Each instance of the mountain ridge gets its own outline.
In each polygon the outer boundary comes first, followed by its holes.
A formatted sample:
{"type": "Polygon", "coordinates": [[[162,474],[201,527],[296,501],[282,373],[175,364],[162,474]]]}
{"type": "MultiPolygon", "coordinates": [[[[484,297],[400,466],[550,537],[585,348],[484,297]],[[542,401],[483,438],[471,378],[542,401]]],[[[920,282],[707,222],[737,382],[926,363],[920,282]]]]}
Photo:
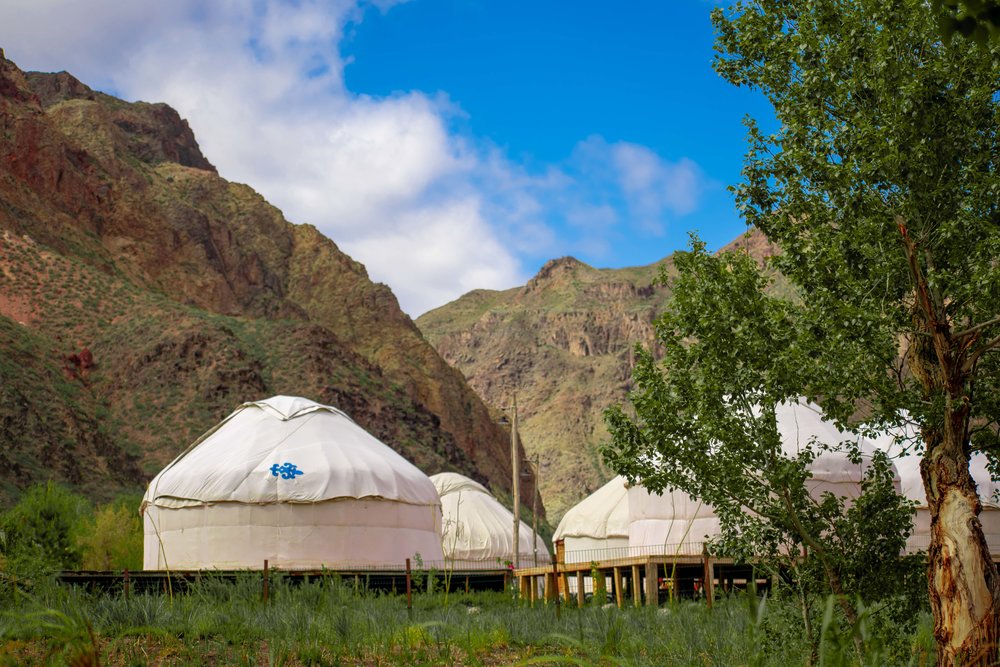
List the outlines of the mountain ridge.
{"type": "Polygon", "coordinates": [[[81,459],[83,473],[52,475],[98,494],[136,486],[239,403],[290,392],[334,404],[428,472],[453,469],[488,483],[501,494],[510,489],[509,435],[497,423],[497,417],[429,345],[386,286],[370,281],[364,268],[311,225],[294,225],[248,186],[224,180],[200,150],[187,122],[167,105],[124,101],[92,90],[69,74],[23,73],[0,53],[0,319],[3,351],[21,348],[38,370],[36,381],[8,365],[0,367],[0,392],[11,402],[0,410],[0,436],[5,458],[22,462],[23,474],[0,476],[0,498],[11,498],[28,483],[46,478],[46,461],[65,453],[81,459]],[[47,402],[96,433],[93,451],[74,453],[80,433],[58,425],[34,438],[56,443],[46,455],[18,429],[45,413],[47,402]],[[86,349],[94,364],[83,369],[78,362],[86,349]],[[82,483],[87,465],[96,473],[92,484],[82,483]]]}
{"type": "Polygon", "coordinates": [[[596,449],[607,433],[601,415],[605,406],[622,401],[630,386],[635,344],[655,346],[654,320],[669,296],[669,289],[658,282],[660,267],[673,271],[670,257],[650,265],[620,269],[598,269],[570,256],[548,261],[524,286],[501,291],[476,290],[417,318],[417,324],[442,356],[463,372],[469,383],[490,406],[507,405],[516,393],[522,439],[529,458],[538,457],[541,469],[540,490],[552,521],[611,477],[596,449]]]}

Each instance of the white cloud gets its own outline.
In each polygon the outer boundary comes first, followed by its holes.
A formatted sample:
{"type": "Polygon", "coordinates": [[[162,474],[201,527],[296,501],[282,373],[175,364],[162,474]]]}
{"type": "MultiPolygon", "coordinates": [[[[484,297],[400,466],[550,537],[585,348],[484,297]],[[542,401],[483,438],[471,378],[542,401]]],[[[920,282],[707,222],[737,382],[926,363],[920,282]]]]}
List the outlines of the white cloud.
{"type": "Polygon", "coordinates": [[[417,312],[423,312],[447,302],[473,289],[487,287],[511,287],[510,276],[517,274],[518,267],[510,252],[498,239],[481,215],[479,202],[474,198],[450,201],[439,207],[428,207],[408,213],[396,228],[377,237],[368,236],[343,246],[353,256],[366,256],[375,258],[368,268],[375,275],[384,276],[401,302],[411,303],[417,312]]]}
{"type": "MultiPolygon", "coordinates": [[[[646,147],[592,137],[583,141],[565,163],[529,169],[510,160],[491,143],[452,133],[449,123],[460,113],[444,94],[402,93],[381,99],[345,90],[340,42],[346,25],[364,16],[355,0],[169,0],[8,0],[0,5],[0,32],[8,56],[25,69],[68,70],[88,84],[107,89],[126,98],[168,102],[188,119],[204,152],[224,177],[249,184],[282,210],[291,221],[313,224],[366,266],[373,279],[388,283],[407,312],[416,315],[475,288],[506,288],[526,281],[520,258],[534,261],[573,252],[606,257],[623,225],[655,234],[670,216],[683,216],[698,206],[704,177],[692,161],[668,162],[646,147]]],[[[393,2],[381,0],[370,3],[385,12],[393,2]]]]}
{"type": "Polygon", "coordinates": [[[645,217],[659,217],[665,210],[681,217],[695,210],[703,189],[703,177],[699,168],[693,161],[685,158],[675,163],[665,161],[647,147],[621,141],[611,147],[612,158],[619,173],[619,181],[629,201],[631,207],[645,217]]]}

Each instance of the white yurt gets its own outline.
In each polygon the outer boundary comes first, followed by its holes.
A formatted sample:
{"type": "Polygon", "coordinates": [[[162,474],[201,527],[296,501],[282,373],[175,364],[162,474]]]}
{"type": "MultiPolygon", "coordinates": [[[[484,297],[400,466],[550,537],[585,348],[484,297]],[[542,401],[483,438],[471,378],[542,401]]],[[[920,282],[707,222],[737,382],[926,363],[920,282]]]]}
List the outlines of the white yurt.
{"type": "Polygon", "coordinates": [[[629,544],[628,531],[629,514],[626,484],[624,477],[617,476],[567,511],[559,523],[553,536],[553,541],[564,540],[565,562],[569,563],[590,561],[626,556],[629,544]]]}
{"type": "Polygon", "coordinates": [[[272,567],[291,569],[334,568],[350,565],[399,564],[419,553],[424,562],[441,560],[441,509],[437,490],[426,475],[335,408],[297,397],[279,396],[242,405],[163,469],[150,483],[142,502],[144,522],[144,568],[149,569],[226,569],[262,567],[266,558],[272,567]]]}
{"type": "MultiPolygon", "coordinates": [[[[864,473],[876,444],[851,431],[840,431],[832,422],[825,420],[819,407],[804,401],[781,403],[776,408],[776,424],[783,452],[788,456],[795,456],[814,442],[834,446],[848,441],[859,443],[862,454],[860,461],[852,462],[846,453],[839,451],[823,452],[807,467],[813,476],[806,482],[810,494],[817,498],[826,493],[849,499],[859,497],[864,473]]],[[[652,494],[639,485],[628,489],[628,536],[630,549],[660,550],[666,554],[696,555],[701,553],[705,542],[719,535],[722,526],[711,507],[679,490],[665,490],[662,495],[652,494]]],[[[897,472],[894,482],[899,490],[899,477],[897,472]]]]}
{"type": "MultiPolygon", "coordinates": [[[[907,541],[906,549],[908,553],[926,552],[930,543],[930,515],[920,471],[921,456],[916,454],[902,454],[903,446],[895,441],[893,435],[885,435],[876,442],[893,458],[893,462],[900,474],[902,494],[916,503],[913,530],[907,541]]],[[[1000,506],[994,497],[999,486],[992,478],[987,466],[987,457],[981,453],[975,453],[970,460],[970,472],[977,485],[982,507],[982,511],[979,516],[990,553],[994,561],[1000,561],[1000,506]]],[[[907,438],[911,443],[913,438],[907,438]]]]}
{"type": "Polygon", "coordinates": [[[705,542],[720,535],[721,525],[710,505],[692,498],[681,490],[664,490],[662,494],[654,494],[641,486],[635,485],[627,488],[628,542],[633,555],[643,555],[647,553],[678,555],[701,555],[705,542]]]}
{"type": "MultiPolygon", "coordinates": [[[[863,475],[871,460],[871,455],[878,447],[877,443],[851,431],[840,431],[835,424],[824,419],[821,408],[812,403],[800,401],[793,403],[784,403],[776,406],[776,422],[784,453],[789,456],[795,456],[813,441],[828,445],[849,442],[858,443],[863,454],[859,462],[852,462],[846,454],[838,451],[820,453],[809,466],[812,477],[807,484],[811,495],[817,498],[828,491],[837,496],[851,499],[860,496],[863,475]]],[[[897,491],[901,488],[897,470],[894,481],[897,491]]]]}
{"type": "MultiPolygon", "coordinates": [[[[457,569],[495,569],[505,567],[507,562],[513,562],[513,513],[501,504],[482,484],[457,473],[445,472],[430,477],[439,494],[442,510],[442,547],[446,564],[457,569]]],[[[539,536],[532,547],[533,530],[522,520],[518,536],[521,567],[534,566],[536,557],[539,565],[550,563],[550,555],[544,541],[539,536]]]]}

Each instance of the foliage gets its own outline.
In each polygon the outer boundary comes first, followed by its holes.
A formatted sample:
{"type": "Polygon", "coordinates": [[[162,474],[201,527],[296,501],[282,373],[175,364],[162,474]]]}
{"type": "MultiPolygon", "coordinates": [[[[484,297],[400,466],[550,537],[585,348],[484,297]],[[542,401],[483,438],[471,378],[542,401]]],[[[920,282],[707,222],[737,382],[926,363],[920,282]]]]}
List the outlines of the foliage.
{"type": "Polygon", "coordinates": [[[1000,3],[996,0],[933,0],[933,5],[941,11],[939,22],[943,34],[948,37],[958,34],[981,42],[1000,37],[1000,3]]]}
{"type": "Polygon", "coordinates": [[[142,521],[137,509],[140,503],[138,498],[126,497],[97,509],[92,517],[86,520],[78,541],[82,554],[82,565],[83,569],[102,570],[119,570],[127,568],[134,571],[142,568],[143,554],[143,532],[142,521]]]}
{"type": "Polygon", "coordinates": [[[4,569],[10,572],[39,573],[51,570],[78,568],[81,562],[81,554],[77,541],[82,521],[90,510],[88,502],[82,497],[55,483],[49,482],[36,485],[28,489],[17,504],[0,518],[0,551],[4,558],[4,569]]]}
{"type": "Polygon", "coordinates": [[[899,408],[906,408],[918,424],[941,422],[946,399],[936,379],[906,374],[901,367],[900,344],[940,365],[942,352],[927,350],[934,327],[948,327],[967,367],[956,369],[967,390],[974,373],[978,391],[970,406],[972,417],[991,423],[1000,412],[990,389],[997,381],[997,367],[990,357],[1000,304],[1000,269],[995,260],[1000,248],[1000,150],[997,145],[1000,110],[997,46],[942,44],[935,34],[933,12],[920,0],[893,3],[824,1],[807,3],[751,3],[712,15],[719,32],[717,70],[732,83],[760,89],[773,104],[782,127],[767,135],[751,120],[743,183],[736,188],[737,203],[749,221],[781,249],[773,265],[795,285],[802,306],[795,315],[802,332],[788,356],[794,355],[812,396],[824,396],[826,412],[845,421],[855,410],[857,399],[872,399],[877,419],[894,421],[899,408]],[[936,312],[925,313],[925,287],[936,312]]]}
{"type": "Polygon", "coordinates": [[[716,549],[747,562],[766,562],[771,570],[793,566],[812,583],[810,589],[851,596],[863,593],[868,600],[891,596],[900,584],[898,555],[903,549],[913,507],[894,491],[891,467],[884,454],[876,452],[867,460],[861,496],[848,506],[833,494],[816,495],[808,492],[809,466],[818,456],[837,450],[861,461],[860,442],[845,434],[842,442],[807,442],[796,457],[784,451],[775,411],[782,402],[795,402],[809,387],[808,351],[813,333],[798,323],[802,305],[766,295],[762,277],[752,259],[739,253],[713,257],[697,242],[693,251],[676,256],[675,298],[656,324],[666,373],[648,350],[638,350],[634,377],[636,389],[629,395],[636,414],[632,418],[619,407],[608,410],[608,422],[614,441],[604,450],[610,466],[654,492],[677,487],[713,506],[724,530],[716,549]],[[806,550],[812,558],[798,558],[806,550]]]}

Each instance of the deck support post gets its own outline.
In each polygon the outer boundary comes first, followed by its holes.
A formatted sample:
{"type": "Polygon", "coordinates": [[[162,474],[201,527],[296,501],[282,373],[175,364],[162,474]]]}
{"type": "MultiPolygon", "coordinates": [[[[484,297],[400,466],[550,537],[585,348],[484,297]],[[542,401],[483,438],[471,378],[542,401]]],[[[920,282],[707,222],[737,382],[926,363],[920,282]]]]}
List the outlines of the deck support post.
{"type": "Polygon", "coordinates": [[[706,599],[708,608],[711,609],[713,604],[714,586],[714,566],[711,558],[707,550],[707,546],[703,550],[703,589],[706,599]]]}
{"type": "Polygon", "coordinates": [[[658,573],[659,565],[655,562],[649,559],[645,565],[645,584],[646,606],[658,606],[659,602],[658,598],[659,596],[658,573]]]}

